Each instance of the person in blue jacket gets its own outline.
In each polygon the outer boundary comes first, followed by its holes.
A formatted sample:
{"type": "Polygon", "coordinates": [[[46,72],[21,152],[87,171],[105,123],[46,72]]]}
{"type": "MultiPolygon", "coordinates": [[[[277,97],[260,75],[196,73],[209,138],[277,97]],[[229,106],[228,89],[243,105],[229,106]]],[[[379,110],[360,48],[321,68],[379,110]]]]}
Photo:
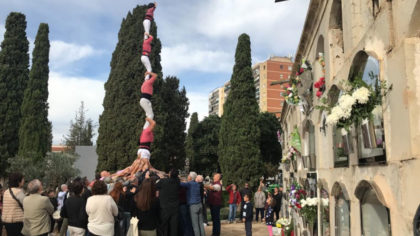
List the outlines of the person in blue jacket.
{"type": "Polygon", "coordinates": [[[203,222],[203,215],[202,210],[203,212],[201,201],[200,185],[195,180],[197,176],[198,175],[194,172],[190,172],[188,176],[188,182],[181,182],[181,187],[183,187],[187,189],[187,203],[189,207],[190,211],[191,220],[193,228],[194,234],[196,236],[205,236],[205,234],[203,222]]]}

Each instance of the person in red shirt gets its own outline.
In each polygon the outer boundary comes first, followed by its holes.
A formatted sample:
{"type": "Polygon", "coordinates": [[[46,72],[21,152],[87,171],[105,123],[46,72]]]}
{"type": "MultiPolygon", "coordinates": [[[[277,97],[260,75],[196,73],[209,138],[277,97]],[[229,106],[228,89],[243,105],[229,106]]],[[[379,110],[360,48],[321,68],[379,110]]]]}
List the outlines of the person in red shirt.
{"type": "Polygon", "coordinates": [[[149,3],[147,7],[146,14],[145,18],[143,22],[144,29],[147,34],[146,36],[146,33],[144,39],[147,39],[150,32],[150,30],[151,24],[154,19],[154,10],[156,9],[157,5],[157,3],[155,2],[153,3],[149,3]]]}
{"type": "MultiPolygon", "coordinates": [[[[152,72],[152,69],[149,56],[151,52],[152,48],[151,44],[153,40],[153,36],[148,34],[149,33],[145,32],[145,36],[147,34],[149,37],[143,41],[142,50],[141,62],[145,67],[147,72],[152,72]]],[[[145,77],[145,81],[146,80],[150,79],[150,75],[146,75],[145,77]]]]}
{"type": "Polygon", "coordinates": [[[239,192],[238,190],[237,192],[237,186],[234,184],[230,184],[226,189],[226,190],[229,194],[229,215],[228,217],[229,223],[233,223],[235,220],[236,214],[236,210],[238,206],[241,202],[241,196],[239,192]]]}
{"type": "MultiPolygon", "coordinates": [[[[140,105],[146,113],[146,117],[153,119],[154,115],[152,107],[151,98],[153,94],[153,84],[157,78],[157,74],[152,72],[145,72],[145,77],[149,75],[151,75],[150,79],[144,81],[141,87],[141,94],[140,105]]],[[[144,125],[143,129],[145,129],[149,126],[149,122],[147,120],[144,125]]]]}

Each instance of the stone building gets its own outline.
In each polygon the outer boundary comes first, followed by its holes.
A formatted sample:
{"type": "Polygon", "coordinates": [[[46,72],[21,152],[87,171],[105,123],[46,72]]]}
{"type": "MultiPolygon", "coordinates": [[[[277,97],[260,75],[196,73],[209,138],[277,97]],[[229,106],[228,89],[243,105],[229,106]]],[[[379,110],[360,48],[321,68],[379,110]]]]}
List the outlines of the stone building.
{"type": "Polygon", "coordinates": [[[318,203],[317,222],[312,228],[295,210],[290,210],[295,220],[295,235],[310,235],[314,231],[318,231],[318,235],[373,235],[419,235],[420,171],[420,0],[311,0],[297,52],[292,75],[296,74],[303,58],[307,59],[312,66],[298,88],[300,97],[300,104],[284,104],[281,120],[283,129],[283,145],[285,155],[291,146],[291,136],[298,133],[301,141],[301,153],[288,165],[282,165],[285,187],[289,187],[294,180],[303,185],[309,194],[325,200],[318,203]],[[316,109],[316,105],[321,105],[321,100],[315,94],[316,90],[312,84],[325,77],[325,91],[323,95],[329,105],[336,105],[345,88],[343,82],[355,80],[358,75],[369,85],[374,86],[372,77],[393,85],[391,90],[374,109],[370,119],[363,120],[358,127],[353,126],[348,130],[342,129],[326,124],[327,111],[316,109]]]}

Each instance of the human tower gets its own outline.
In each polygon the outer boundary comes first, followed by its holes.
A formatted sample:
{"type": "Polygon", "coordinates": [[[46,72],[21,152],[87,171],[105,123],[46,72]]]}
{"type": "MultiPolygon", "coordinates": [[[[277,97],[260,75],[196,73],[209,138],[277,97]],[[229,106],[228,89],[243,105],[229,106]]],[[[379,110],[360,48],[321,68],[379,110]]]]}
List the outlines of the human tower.
{"type": "Polygon", "coordinates": [[[147,7],[146,14],[143,24],[145,30],[142,48],[141,62],[145,67],[146,69],[144,81],[141,87],[141,94],[140,105],[146,115],[146,121],[143,127],[139,142],[139,147],[137,153],[137,159],[128,167],[115,173],[112,177],[116,178],[121,177],[125,178],[129,180],[133,180],[138,172],[143,173],[149,171],[163,177],[164,173],[153,168],[150,163],[150,159],[151,155],[150,151],[151,145],[154,140],[154,136],[153,131],[157,122],[154,121],[154,115],[151,100],[153,93],[153,85],[157,77],[157,74],[153,72],[149,56],[152,50],[152,42],[154,38],[150,33],[150,28],[154,18],[154,12],[158,4],[156,3],[149,3],[147,7]]]}

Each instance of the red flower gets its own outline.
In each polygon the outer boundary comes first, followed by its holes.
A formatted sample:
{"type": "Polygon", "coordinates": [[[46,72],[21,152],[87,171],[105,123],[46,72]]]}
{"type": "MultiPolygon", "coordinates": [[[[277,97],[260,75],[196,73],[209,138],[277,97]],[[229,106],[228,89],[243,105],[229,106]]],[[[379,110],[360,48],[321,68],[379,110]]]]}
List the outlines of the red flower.
{"type": "Polygon", "coordinates": [[[321,77],[320,80],[320,81],[325,82],[325,77],[321,77]]]}
{"type": "Polygon", "coordinates": [[[319,99],[323,94],[323,92],[319,91],[318,92],[317,90],[316,95],[319,99]]]}
{"type": "Polygon", "coordinates": [[[314,85],[314,87],[319,89],[320,87],[320,83],[319,82],[315,82],[314,85]]]}
{"type": "Polygon", "coordinates": [[[303,73],[304,72],[304,68],[300,68],[300,71],[298,72],[303,73]]]}
{"type": "Polygon", "coordinates": [[[301,209],[301,205],[298,203],[297,202],[296,207],[299,209],[301,209]]]}

